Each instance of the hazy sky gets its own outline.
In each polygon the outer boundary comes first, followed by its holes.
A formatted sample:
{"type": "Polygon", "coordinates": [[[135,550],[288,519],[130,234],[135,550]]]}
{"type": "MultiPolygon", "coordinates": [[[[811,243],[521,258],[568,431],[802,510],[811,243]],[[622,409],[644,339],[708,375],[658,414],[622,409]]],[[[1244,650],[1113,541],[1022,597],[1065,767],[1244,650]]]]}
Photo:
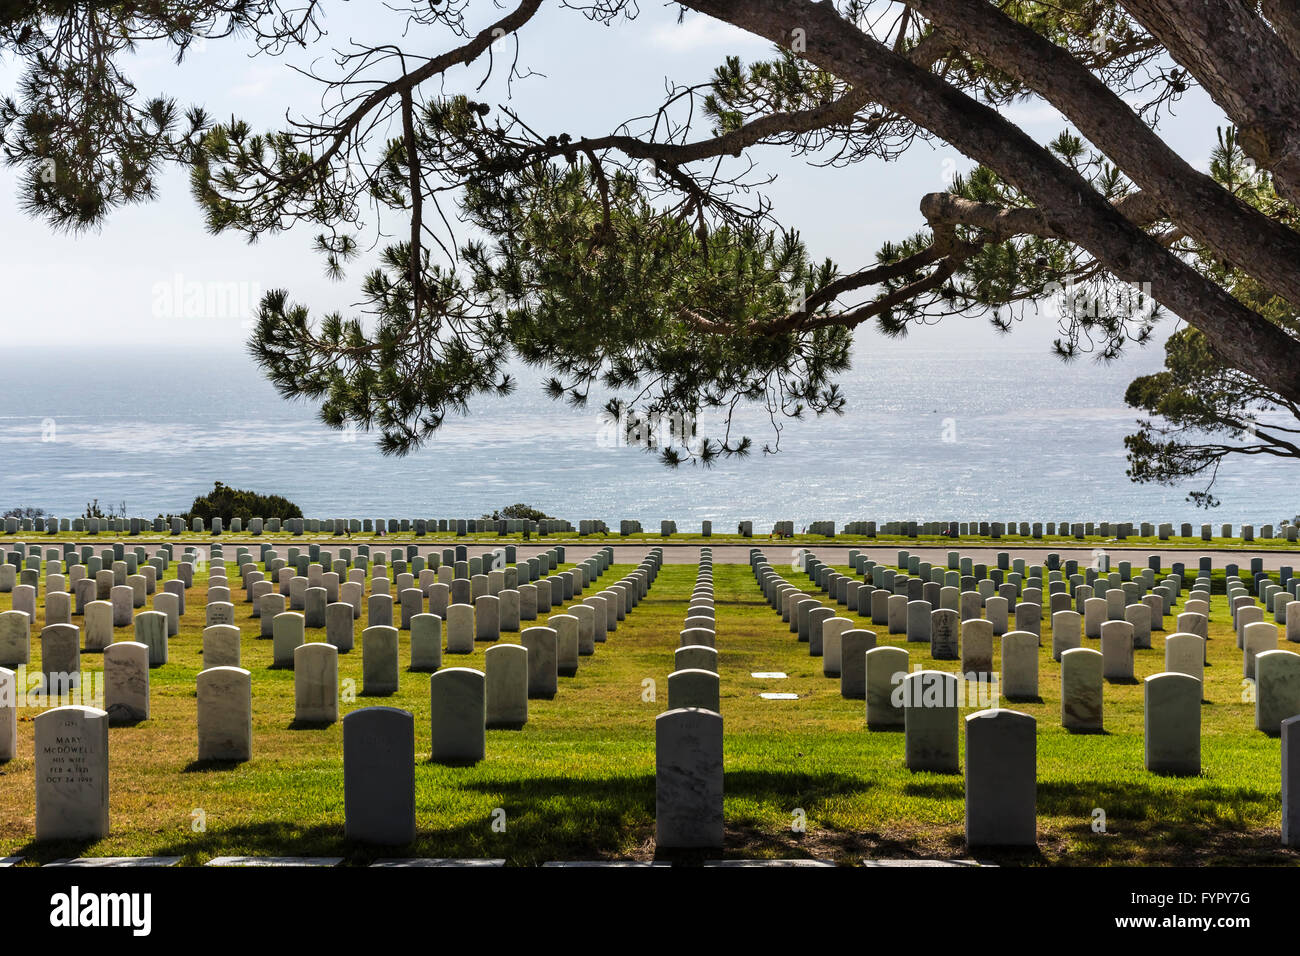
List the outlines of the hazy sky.
{"type": "MultiPolygon", "coordinates": [[[[74,236],[53,233],[45,224],[25,218],[16,206],[12,171],[0,168],[0,288],[4,288],[5,344],[133,345],[160,342],[237,346],[246,337],[248,313],[265,289],[282,287],[315,311],[350,310],[366,261],[355,264],[342,284],[325,279],[319,258],[310,252],[311,230],[303,227],[252,245],[236,235],[207,235],[183,175],[172,173],[163,178],[158,202],[116,211],[97,233],[74,236]],[[210,283],[234,294],[224,316],[195,315],[167,306],[165,290],[193,283],[210,283]]],[[[607,134],[621,121],[651,111],[661,102],[665,81],[702,82],[727,53],[749,60],[770,55],[769,44],[693,13],[679,26],[674,7],[647,6],[634,22],[607,27],[590,23],[577,12],[552,6],[521,33],[521,64],[541,75],[514,84],[510,91],[494,79],[476,96],[516,108],[538,129],[575,134],[607,134]]],[[[768,192],[783,223],[798,227],[816,257],[829,256],[848,269],[869,263],[883,241],[906,236],[924,225],[916,206],[922,194],[944,187],[946,174],[971,164],[949,147],[919,143],[899,162],[873,161],[842,170],[813,169],[769,148],[760,157],[764,167],[780,174],[768,192]]],[[[200,103],[215,117],[238,115],[260,129],[279,125],[285,111],[309,114],[320,96],[315,83],[288,71],[284,60],[249,56],[239,40],[208,42],[176,68],[163,48],[145,48],[126,62],[127,71],[144,93],[166,92],[183,104],[200,103]]],[[[327,41],[286,59],[302,67],[315,59],[324,74],[334,75],[328,52],[354,39],[393,40],[392,19],[380,17],[379,3],[327,5],[327,41]]],[[[1008,340],[995,338],[982,321],[950,322],[912,335],[911,344],[932,347],[942,341],[985,348],[1045,348],[1054,335],[1054,322],[1039,318],[1008,340]]],[[[1204,167],[1220,115],[1202,96],[1188,96],[1163,132],[1196,165],[1204,167]]],[[[1030,101],[1009,111],[1030,132],[1043,141],[1065,126],[1055,109],[1030,101]]],[[[482,64],[448,74],[446,90],[471,93],[483,77],[482,64]]],[[[406,49],[432,53],[452,42],[432,30],[404,39],[406,49]]],[[[0,63],[0,90],[11,91],[17,72],[12,62],[0,63]]]]}

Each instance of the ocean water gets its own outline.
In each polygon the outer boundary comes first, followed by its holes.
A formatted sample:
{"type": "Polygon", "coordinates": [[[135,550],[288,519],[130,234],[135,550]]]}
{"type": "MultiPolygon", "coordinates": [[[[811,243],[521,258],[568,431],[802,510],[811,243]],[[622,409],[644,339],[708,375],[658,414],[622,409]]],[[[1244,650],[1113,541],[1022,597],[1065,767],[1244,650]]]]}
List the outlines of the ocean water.
{"type": "Polygon", "coordinates": [[[775,437],[761,414],[741,416],[758,449],[747,459],[670,470],[640,449],[618,446],[598,409],[575,410],[541,395],[538,376],[522,369],[519,389],[510,397],[477,401],[469,417],[450,421],[438,439],[406,459],[385,458],[364,432],[350,436],[319,425],[310,405],[283,401],[238,347],[117,350],[25,349],[22,362],[6,362],[0,417],[0,508],[35,506],[62,517],[80,514],[92,498],[142,516],[181,510],[215,481],[288,497],[312,517],[473,516],[520,501],[569,520],[639,518],[649,530],[668,517],[688,531],[708,517],[720,531],[750,518],[764,529],[773,520],[937,519],[1276,522],[1300,512],[1294,484],[1300,465],[1273,461],[1234,461],[1222,469],[1216,489],[1224,504],[1207,514],[1185,501],[1186,489],[1135,485],[1126,478],[1123,439],[1136,417],[1122,402],[1128,380],[1160,365],[1160,349],[1148,349],[1111,366],[1059,363],[1040,350],[860,348],[853,368],[842,380],[848,403],[846,414],[785,424],[777,455],[761,451],[775,437]]]}

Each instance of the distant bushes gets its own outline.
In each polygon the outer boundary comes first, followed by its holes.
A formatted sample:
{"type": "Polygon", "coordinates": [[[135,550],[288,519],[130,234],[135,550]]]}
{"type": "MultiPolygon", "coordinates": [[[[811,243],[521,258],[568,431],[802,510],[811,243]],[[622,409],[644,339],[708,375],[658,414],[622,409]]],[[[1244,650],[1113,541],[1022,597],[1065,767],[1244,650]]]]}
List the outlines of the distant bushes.
{"type": "Polygon", "coordinates": [[[195,498],[189,511],[180,516],[188,522],[198,517],[206,523],[218,517],[228,524],[233,518],[240,518],[244,523],[254,517],[286,519],[304,517],[301,509],[294,503],[279,495],[265,495],[250,491],[234,489],[218,481],[208,494],[195,498]]]}
{"type": "Polygon", "coordinates": [[[7,518],[25,518],[32,519],[46,516],[45,510],[41,508],[29,507],[8,508],[0,517],[7,518]]]}
{"type": "Polygon", "coordinates": [[[553,517],[540,510],[523,503],[517,503],[495,511],[491,515],[485,514],[481,516],[481,520],[523,519],[536,521],[551,520],[553,517]]]}

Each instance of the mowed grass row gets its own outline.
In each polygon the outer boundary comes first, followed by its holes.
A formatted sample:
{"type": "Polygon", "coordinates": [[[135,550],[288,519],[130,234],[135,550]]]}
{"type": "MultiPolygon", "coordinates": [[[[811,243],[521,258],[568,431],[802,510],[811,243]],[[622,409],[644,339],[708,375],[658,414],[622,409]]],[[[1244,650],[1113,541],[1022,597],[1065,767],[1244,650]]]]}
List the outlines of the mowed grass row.
{"type": "MultiPolygon", "coordinates": [[[[205,577],[197,579],[168,665],[153,671],[151,720],[110,731],[112,833],[92,845],[33,845],[32,710],[20,711],[19,759],[0,766],[0,852],[38,862],[69,855],[180,855],[188,864],[230,854],[335,855],[360,864],[382,856],[499,857],[516,866],[560,859],[654,857],[654,717],[666,709],[668,675],[697,567],[665,564],[650,594],[560,688],[554,700],[532,701],[524,729],[487,731],[487,759],[472,767],[429,764],[429,676],[404,670],[398,694],[344,701],[342,712],[374,704],[402,707],[416,715],[417,842],[397,851],[351,844],[343,838],[342,726],[293,730],[293,672],[271,669],[271,641],[257,639],[258,624],[236,590],[237,622],[244,630],[243,663],[253,674],[254,760],[227,768],[196,765],[195,676],[200,671],[205,577]]],[[[727,856],[817,856],[849,863],[863,856],[964,856],[962,776],[911,772],[903,766],[903,734],[866,731],[864,702],[849,701],[766,603],[747,565],[716,565],[715,573],[721,702],[725,725],[727,856]],[[798,701],[762,700],[762,691],[797,692],[798,701]],[[753,679],[754,671],[785,671],[786,680],[753,679]]],[[[1005,863],[1297,862],[1297,854],[1280,848],[1279,743],[1253,730],[1253,705],[1243,700],[1240,660],[1222,596],[1214,597],[1203,722],[1203,773],[1194,779],[1160,777],[1142,769],[1142,685],[1106,685],[1106,734],[1074,735],[1059,727],[1059,665],[1053,662],[1045,623],[1038,702],[1003,702],[1037,718],[1040,852],[987,854],[1005,863]],[[1095,830],[1097,809],[1105,813],[1105,832],[1095,830]]],[[[957,662],[931,662],[927,649],[841,608],[836,611],[910,651],[914,664],[956,671],[957,662]]],[[[1163,670],[1163,634],[1156,632],[1153,649],[1135,653],[1138,678],[1163,670]]],[[[355,650],[340,657],[340,676],[360,689],[362,616],[355,650]]],[[[444,655],[444,666],[483,667],[484,642],[470,655],[444,655]]],[[[616,564],[598,583],[617,580],[634,566],[616,564]]],[[[805,576],[790,572],[790,583],[816,593],[805,576]]],[[[84,654],[83,668],[98,669],[98,655],[84,654]]],[[[403,662],[409,661],[408,633],[401,632],[403,662]]]]}

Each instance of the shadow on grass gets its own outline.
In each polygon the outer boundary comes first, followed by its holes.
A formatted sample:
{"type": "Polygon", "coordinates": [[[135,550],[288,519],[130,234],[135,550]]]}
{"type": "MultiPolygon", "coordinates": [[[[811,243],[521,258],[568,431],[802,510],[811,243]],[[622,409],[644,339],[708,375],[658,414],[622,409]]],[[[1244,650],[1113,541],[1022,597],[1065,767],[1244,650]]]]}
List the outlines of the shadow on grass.
{"type": "Polygon", "coordinates": [[[12,854],[23,857],[25,862],[44,864],[58,859],[75,858],[85,855],[85,851],[95,844],[95,840],[64,840],[44,842],[38,842],[33,839],[12,854]]]}
{"type": "Polygon", "coordinates": [[[1160,781],[1186,782],[1172,791],[1169,786],[1148,786],[1128,780],[1113,782],[1039,782],[1037,790],[1037,804],[1040,815],[1091,818],[1094,808],[1102,808],[1109,818],[1129,818],[1136,821],[1147,821],[1154,813],[1158,813],[1157,823],[1171,826],[1190,824],[1199,828],[1211,823],[1216,828],[1246,826],[1241,821],[1253,816],[1269,818],[1277,811],[1277,798],[1245,787],[1231,787],[1208,782],[1197,783],[1198,777],[1159,776],[1160,781]]]}
{"type": "Polygon", "coordinates": [[[955,799],[964,800],[964,779],[954,780],[925,780],[904,783],[902,788],[905,795],[941,800],[948,800],[955,799]]]}
{"type": "Polygon", "coordinates": [[[247,761],[233,760],[218,760],[209,759],[192,761],[183,768],[182,773],[197,773],[213,771],[218,772],[228,772],[242,767],[247,761]]]}

